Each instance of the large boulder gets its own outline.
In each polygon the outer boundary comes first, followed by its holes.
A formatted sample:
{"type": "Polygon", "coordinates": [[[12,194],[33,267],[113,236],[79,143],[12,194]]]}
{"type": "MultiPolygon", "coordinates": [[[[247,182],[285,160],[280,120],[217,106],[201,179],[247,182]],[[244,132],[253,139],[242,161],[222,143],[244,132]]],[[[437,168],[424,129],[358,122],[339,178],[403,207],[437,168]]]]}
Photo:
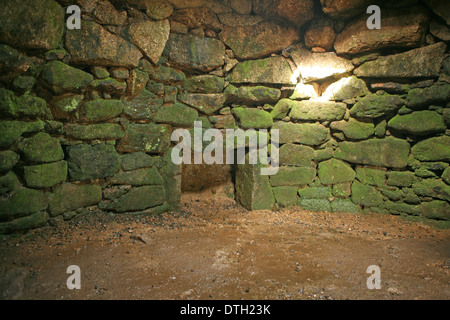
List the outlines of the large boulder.
{"type": "Polygon", "coordinates": [[[21,152],[24,159],[31,162],[40,163],[45,163],[57,161],[64,159],[64,153],[58,140],[58,139],[51,137],[48,133],[40,132],[33,136],[25,139],[19,144],[19,148],[21,152]]]}
{"type": "Polygon", "coordinates": [[[19,47],[25,49],[35,49],[50,50],[56,48],[61,41],[65,26],[64,11],[62,7],[54,0],[44,0],[40,1],[28,0],[13,0],[9,1],[3,1],[1,5],[0,16],[0,42],[6,43],[15,47],[19,47]]]}
{"type": "Polygon", "coordinates": [[[407,78],[430,77],[438,77],[440,69],[446,55],[445,53],[446,47],[445,43],[441,42],[435,44],[401,53],[381,57],[375,60],[366,62],[353,71],[355,75],[361,77],[386,78],[407,78]]]}
{"type": "Polygon", "coordinates": [[[268,54],[280,51],[299,40],[299,37],[296,29],[282,26],[271,22],[264,22],[254,26],[238,27],[234,28],[230,27],[224,27],[219,37],[224,43],[232,49],[236,57],[237,58],[242,60],[257,59],[268,55],[268,54]]]}
{"type": "Polygon", "coordinates": [[[111,33],[97,23],[90,21],[83,21],[83,25],[81,29],[67,30],[65,40],[66,49],[71,54],[71,62],[82,65],[99,65],[112,66],[135,67],[139,66],[139,61],[142,57],[142,54],[138,48],[126,40],[111,33]]]}
{"type": "Polygon", "coordinates": [[[337,36],[334,46],[338,54],[353,54],[393,47],[397,47],[410,48],[419,46],[423,41],[426,34],[428,22],[428,17],[426,9],[422,7],[415,7],[408,9],[402,8],[401,11],[384,9],[381,20],[382,29],[368,29],[366,25],[367,23],[367,16],[362,16],[346,25],[345,29],[337,36]]]}

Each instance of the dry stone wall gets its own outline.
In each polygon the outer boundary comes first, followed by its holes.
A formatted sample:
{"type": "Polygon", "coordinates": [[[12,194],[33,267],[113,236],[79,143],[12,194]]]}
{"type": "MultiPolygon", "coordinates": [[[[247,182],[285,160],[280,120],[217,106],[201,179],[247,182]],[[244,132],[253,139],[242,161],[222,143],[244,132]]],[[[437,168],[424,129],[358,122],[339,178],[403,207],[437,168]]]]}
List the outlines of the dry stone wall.
{"type": "Polygon", "coordinates": [[[447,49],[450,39],[449,1],[401,1],[394,4],[388,1],[290,0],[194,0],[109,0],[12,0],[3,3],[0,18],[0,233],[21,232],[94,210],[122,213],[158,213],[179,208],[181,192],[181,168],[170,161],[171,133],[178,128],[192,129],[195,121],[201,121],[204,128],[231,129],[278,129],[280,134],[280,168],[275,176],[262,176],[258,165],[245,164],[236,166],[235,198],[248,210],[298,206],[306,210],[341,212],[377,212],[438,220],[444,224],[450,220],[450,60],[447,49]],[[78,5],[82,11],[81,29],[67,29],[65,9],[70,5],[78,5]],[[381,30],[368,30],[366,9],[373,3],[382,8],[381,30]]]}

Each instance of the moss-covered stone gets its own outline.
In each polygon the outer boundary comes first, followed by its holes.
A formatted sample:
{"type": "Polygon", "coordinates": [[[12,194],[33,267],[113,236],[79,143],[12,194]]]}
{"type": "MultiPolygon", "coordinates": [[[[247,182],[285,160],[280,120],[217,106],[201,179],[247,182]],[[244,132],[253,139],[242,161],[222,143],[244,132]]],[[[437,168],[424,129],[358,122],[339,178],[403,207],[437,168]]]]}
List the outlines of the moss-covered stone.
{"type": "Polygon", "coordinates": [[[49,163],[38,165],[28,166],[24,166],[24,178],[28,187],[33,188],[49,188],[54,186],[66,180],[67,174],[67,161],[59,161],[57,162],[49,163]]]}
{"type": "Polygon", "coordinates": [[[181,103],[176,103],[169,106],[164,106],[159,109],[156,114],[153,120],[158,123],[164,123],[172,125],[176,127],[182,127],[189,128],[194,126],[194,123],[198,117],[198,112],[194,109],[187,106],[181,103]]]}
{"type": "Polygon", "coordinates": [[[144,186],[140,187],[132,188],[129,192],[118,198],[114,200],[106,206],[106,209],[121,213],[126,212],[141,211],[150,208],[156,207],[163,204],[165,200],[165,192],[163,186],[144,186]]]}
{"type": "Polygon", "coordinates": [[[159,171],[163,179],[163,185],[165,192],[165,198],[166,204],[170,205],[170,210],[179,210],[181,205],[181,165],[174,164],[171,158],[171,153],[172,149],[169,149],[162,161],[159,171]]]}
{"type": "Polygon", "coordinates": [[[4,175],[0,176],[0,195],[2,195],[10,192],[16,189],[20,184],[20,183],[17,177],[14,172],[10,171],[4,175]]]}
{"type": "Polygon", "coordinates": [[[383,167],[402,168],[406,167],[410,151],[410,144],[404,140],[392,137],[388,137],[383,139],[374,139],[357,142],[343,142],[339,143],[339,147],[334,154],[336,158],[352,163],[362,164],[383,167]],[[397,152],[392,152],[394,150],[397,152]]]}
{"type": "Polygon", "coordinates": [[[57,161],[64,159],[64,153],[58,140],[58,139],[51,137],[48,133],[40,132],[30,138],[25,139],[19,144],[19,148],[24,158],[28,161],[40,163],[45,163],[57,161]]]}
{"type": "Polygon", "coordinates": [[[185,81],[186,77],[186,76],[183,72],[164,65],[159,65],[149,70],[149,75],[153,80],[166,84],[177,83],[185,81]]]}
{"type": "Polygon", "coordinates": [[[329,159],[333,158],[334,154],[334,152],[333,148],[329,147],[327,147],[327,148],[315,150],[314,154],[313,155],[313,160],[321,162],[320,161],[330,160],[329,159]]]}
{"type": "Polygon", "coordinates": [[[8,234],[19,233],[24,232],[31,229],[42,227],[46,225],[48,220],[48,213],[44,211],[40,211],[25,217],[19,218],[8,222],[0,223],[0,234],[8,234]]]}
{"type": "Polygon", "coordinates": [[[228,85],[223,93],[225,94],[227,103],[238,103],[243,104],[248,106],[268,104],[277,102],[280,98],[281,94],[281,90],[274,88],[262,86],[254,86],[248,87],[246,86],[236,87],[232,85],[228,85]]]}
{"type": "Polygon", "coordinates": [[[30,189],[16,189],[10,196],[0,199],[0,221],[2,222],[9,221],[25,216],[41,211],[46,209],[48,205],[48,198],[47,194],[42,191],[38,190],[30,189]]]}
{"type": "Polygon", "coordinates": [[[346,104],[342,103],[335,102],[329,101],[317,101],[305,100],[303,101],[292,101],[289,116],[292,120],[313,121],[338,121],[344,118],[347,109],[346,104]]]}
{"type": "Polygon", "coordinates": [[[51,106],[51,110],[53,115],[55,119],[68,119],[72,113],[73,113],[77,110],[84,98],[84,95],[70,94],[66,94],[61,96],[55,97],[52,101],[51,106]]]}
{"type": "Polygon", "coordinates": [[[297,186],[306,185],[312,182],[316,174],[316,169],[312,167],[300,167],[284,166],[279,168],[279,172],[274,175],[270,176],[270,183],[273,187],[282,186],[297,186]]]}
{"type": "Polygon", "coordinates": [[[355,98],[364,96],[370,93],[364,81],[360,79],[355,76],[350,76],[352,77],[343,78],[329,86],[322,95],[329,99],[329,100],[342,101],[355,98]]]}
{"type": "Polygon", "coordinates": [[[3,132],[0,136],[0,147],[3,148],[8,147],[14,143],[18,141],[22,134],[36,132],[44,130],[44,122],[40,121],[29,122],[13,121],[0,121],[0,132],[3,132]]]}
{"type": "Polygon", "coordinates": [[[309,146],[313,146],[322,144],[330,139],[329,129],[324,126],[320,124],[314,123],[302,123],[298,124],[289,122],[278,121],[273,124],[272,129],[276,129],[279,130],[279,140],[280,144],[291,143],[297,143],[304,144],[309,146]]]}
{"type": "Polygon", "coordinates": [[[287,116],[290,111],[293,104],[291,99],[287,99],[286,98],[279,100],[273,108],[271,112],[271,115],[273,119],[281,120],[287,116]]]}
{"type": "Polygon", "coordinates": [[[443,171],[445,172],[443,172],[441,177],[445,183],[446,182],[449,186],[450,184],[450,167],[448,167],[448,168],[443,171]]]}
{"type": "Polygon", "coordinates": [[[247,163],[238,165],[237,164],[235,190],[236,188],[236,199],[242,206],[248,210],[271,210],[275,202],[275,199],[269,183],[269,176],[261,174],[262,163],[254,165],[247,163]]]}
{"type": "Polygon", "coordinates": [[[392,187],[394,188],[386,188],[381,190],[382,194],[389,198],[390,200],[395,201],[400,201],[402,198],[403,200],[404,192],[397,188],[392,187]]]}
{"type": "Polygon", "coordinates": [[[128,100],[124,100],[124,114],[128,116],[133,119],[140,120],[149,119],[153,119],[155,115],[164,103],[163,99],[157,98],[154,93],[146,90],[143,90],[138,96],[128,100]]]}
{"type": "Polygon", "coordinates": [[[423,111],[419,111],[404,115],[398,115],[391,119],[388,123],[389,128],[394,131],[394,130],[402,133],[420,136],[429,135],[445,132],[446,128],[443,118],[440,114],[434,111],[425,110],[423,111]]]}
{"type": "Polygon", "coordinates": [[[351,167],[350,165],[342,161],[335,159],[331,159],[326,161],[320,162],[318,166],[318,175],[320,179],[322,184],[327,185],[347,182],[351,182],[355,179],[356,175],[355,171],[351,167]]]}
{"type": "Polygon", "coordinates": [[[80,90],[85,87],[94,79],[92,75],[84,71],[77,69],[66,64],[60,61],[50,61],[45,67],[41,75],[42,79],[45,81],[55,94],[61,94],[66,91],[69,92],[80,90]]]}
{"type": "Polygon", "coordinates": [[[91,184],[78,185],[69,183],[65,183],[55,189],[53,193],[49,197],[49,204],[48,208],[51,216],[55,216],[60,214],[90,205],[96,205],[102,200],[102,190],[99,185],[91,184]]]}
{"type": "Polygon", "coordinates": [[[155,124],[130,124],[127,129],[125,137],[120,140],[119,141],[116,147],[119,152],[146,152],[156,154],[161,154],[166,152],[170,146],[171,142],[171,134],[169,128],[163,125],[155,124]]]}
{"type": "Polygon", "coordinates": [[[450,206],[448,202],[446,201],[433,200],[435,201],[427,202],[423,202],[420,207],[421,207],[421,211],[424,217],[431,219],[444,220],[450,220],[450,206]]]}
{"type": "Polygon", "coordinates": [[[298,190],[298,195],[303,199],[328,199],[332,197],[332,191],[331,187],[327,186],[325,187],[310,187],[302,188],[298,190]]]}
{"type": "Polygon", "coordinates": [[[196,93],[222,93],[224,88],[225,81],[224,78],[219,77],[212,75],[199,75],[197,76],[193,76],[187,79],[183,82],[182,89],[189,92],[196,93]]]}
{"type": "Polygon", "coordinates": [[[336,199],[331,202],[331,211],[334,212],[355,213],[360,213],[361,211],[361,207],[353,203],[350,199],[336,199]]]}
{"type": "Polygon", "coordinates": [[[342,198],[346,198],[350,197],[351,193],[351,184],[353,184],[349,182],[347,183],[341,183],[333,184],[332,187],[332,195],[335,197],[342,198]]]}
{"type": "Polygon", "coordinates": [[[73,124],[66,124],[64,128],[66,136],[71,138],[83,140],[90,140],[99,139],[114,140],[119,139],[124,137],[124,131],[119,124],[109,123],[102,123],[98,124],[85,125],[73,124]]]}
{"type": "Polygon", "coordinates": [[[121,96],[125,94],[127,90],[127,83],[123,81],[119,81],[113,78],[109,77],[108,78],[102,79],[98,79],[94,80],[90,83],[90,87],[91,87],[96,90],[116,96],[121,96]]]}
{"type": "Polygon", "coordinates": [[[352,185],[352,196],[351,198],[354,203],[367,207],[377,207],[383,205],[384,202],[382,194],[375,188],[371,186],[365,185],[355,180],[352,185]]]}
{"type": "Polygon", "coordinates": [[[374,131],[374,135],[378,138],[383,138],[386,136],[387,122],[385,119],[383,119],[375,126],[374,131]]]}
{"type": "Polygon", "coordinates": [[[47,113],[47,105],[45,100],[41,98],[26,94],[22,96],[15,96],[13,92],[4,88],[0,88],[0,114],[10,117],[14,118],[25,117],[45,117],[47,113]]]}
{"type": "Polygon", "coordinates": [[[246,108],[238,107],[232,109],[232,113],[236,116],[239,122],[239,126],[244,129],[266,129],[272,126],[273,120],[269,113],[261,109],[253,108],[246,108]]]}
{"type": "Polygon", "coordinates": [[[421,181],[415,182],[412,187],[414,193],[420,196],[431,197],[448,201],[450,201],[450,186],[446,184],[442,181],[437,179],[424,179],[421,181]]]}
{"type": "Polygon", "coordinates": [[[191,35],[176,34],[171,33],[164,49],[164,54],[168,56],[172,63],[182,68],[192,69],[202,71],[210,71],[224,65],[225,51],[225,45],[219,40],[211,38],[202,38],[191,35]]]}
{"type": "Polygon", "coordinates": [[[383,206],[385,209],[389,211],[389,213],[398,215],[402,214],[406,214],[416,216],[420,216],[421,214],[421,209],[419,205],[412,205],[404,203],[394,202],[390,201],[386,201],[383,206]]]}
{"type": "Polygon", "coordinates": [[[434,137],[420,141],[415,145],[413,146],[411,151],[415,159],[422,161],[450,161],[450,136],[445,136],[434,137]]]}
{"type": "Polygon", "coordinates": [[[121,156],[120,157],[123,170],[128,171],[134,170],[142,168],[151,167],[157,165],[161,162],[161,158],[159,157],[154,157],[150,156],[143,152],[132,152],[134,153],[125,154],[121,156]]]}
{"type": "Polygon", "coordinates": [[[430,87],[422,88],[415,88],[409,91],[405,101],[406,106],[410,108],[415,109],[432,104],[437,104],[444,103],[450,99],[450,84],[443,82],[438,82],[430,87]]]}
{"type": "Polygon", "coordinates": [[[272,188],[273,194],[275,198],[276,203],[281,207],[288,207],[296,204],[297,196],[297,189],[299,189],[295,186],[279,186],[281,187],[276,187],[272,188]]]}
{"type": "Polygon", "coordinates": [[[256,60],[250,60],[238,63],[232,72],[229,78],[231,83],[248,83],[271,84],[292,84],[292,77],[293,73],[288,62],[285,58],[277,56],[278,57],[272,57],[256,60]]]}
{"type": "Polygon", "coordinates": [[[6,43],[10,44],[15,47],[26,49],[50,50],[56,48],[60,42],[64,31],[65,24],[63,8],[54,0],[44,0],[37,3],[32,0],[15,0],[2,3],[2,9],[0,13],[0,21],[2,21],[2,27],[0,35],[0,41],[6,43]]]}
{"type": "Polygon", "coordinates": [[[115,175],[108,179],[108,182],[112,184],[121,185],[144,186],[142,185],[161,185],[163,182],[162,178],[158,171],[156,167],[150,168],[144,168],[131,171],[120,172],[115,174],[115,175]]]}
{"type": "Polygon", "coordinates": [[[124,103],[120,100],[116,100],[112,99],[110,100],[100,99],[85,102],[82,107],[83,111],[83,117],[88,121],[103,121],[111,119],[116,117],[121,114],[124,108],[124,103]]]}
{"type": "Polygon", "coordinates": [[[393,95],[388,94],[382,91],[375,94],[370,94],[361,99],[352,107],[350,111],[350,115],[356,118],[376,118],[392,113],[396,112],[404,103],[403,99],[399,96],[393,95]]]}
{"type": "Polygon", "coordinates": [[[18,154],[11,150],[7,150],[3,151],[0,151],[0,172],[6,172],[10,170],[15,166],[18,161],[20,157],[18,154]]]}
{"type": "Polygon", "coordinates": [[[207,115],[211,115],[217,111],[222,108],[225,102],[225,96],[222,94],[205,94],[187,93],[183,93],[178,95],[178,99],[179,101],[197,109],[199,111],[207,115]]]}
{"type": "Polygon", "coordinates": [[[326,199],[305,199],[299,198],[297,202],[297,205],[303,209],[308,211],[319,212],[331,212],[332,210],[331,203],[326,199]]]}
{"type": "Polygon", "coordinates": [[[374,130],[375,126],[372,122],[365,122],[359,121],[351,117],[348,121],[343,120],[341,121],[332,122],[330,126],[331,129],[334,130],[342,131],[346,138],[354,140],[363,140],[368,138],[374,134],[374,130]]]}
{"type": "Polygon", "coordinates": [[[387,181],[387,185],[391,186],[404,187],[410,187],[414,181],[415,180],[415,176],[413,172],[404,172],[392,171],[387,174],[388,179],[387,181]]]}
{"type": "Polygon", "coordinates": [[[66,149],[70,180],[73,181],[81,181],[106,178],[106,177],[114,175],[120,168],[120,160],[118,155],[114,146],[106,144],[89,145],[87,144],[79,144],[81,145],[68,146],[66,149]]]}
{"type": "Polygon", "coordinates": [[[279,148],[279,161],[280,165],[297,166],[309,166],[313,158],[315,151],[313,148],[307,146],[292,144],[285,144],[279,148]]]}

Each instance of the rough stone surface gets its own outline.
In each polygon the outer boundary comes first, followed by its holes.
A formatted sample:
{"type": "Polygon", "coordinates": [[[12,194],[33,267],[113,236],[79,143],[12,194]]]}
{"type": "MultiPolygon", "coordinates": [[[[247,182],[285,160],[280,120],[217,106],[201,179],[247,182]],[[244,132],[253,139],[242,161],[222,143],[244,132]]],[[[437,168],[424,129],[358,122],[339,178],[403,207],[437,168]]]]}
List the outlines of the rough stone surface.
{"type": "Polygon", "coordinates": [[[11,0],[2,2],[2,9],[0,13],[0,41],[16,47],[27,49],[40,49],[48,50],[56,48],[60,42],[63,34],[65,24],[63,8],[54,0],[43,0],[38,2],[31,0],[11,0]]]}
{"type": "Polygon", "coordinates": [[[372,185],[373,186],[382,187],[386,185],[386,171],[379,170],[371,168],[364,168],[360,167],[356,169],[357,179],[364,184],[372,185]]]}
{"type": "Polygon", "coordinates": [[[297,186],[306,185],[312,182],[316,174],[316,169],[312,167],[302,167],[284,166],[279,168],[279,170],[277,174],[270,176],[270,183],[273,187],[282,186],[297,186]]]}
{"type": "Polygon", "coordinates": [[[411,151],[415,159],[422,161],[450,161],[450,136],[440,136],[438,137],[434,137],[427,139],[423,140],[419,142],[413,146],[411,151]]]}
{"type": "Polygon", "coordinates": [[[176,65],[183,68],[192,69],[203,71],[210,71],[224,64],[225,54],[225,46],[221,41],[210,38],[202,38],[189,35],[175,34],[171,34],[167,42],[165,49],[170,60],[176,65]]]}
{"type": "Polygon", "coordinates": [[[84,71],[77,69],[66,64],[60,61],[52,61],[46,65],[44,69],[42,74],[42,78],[56,94],[60,94],[66,91],[77,91],[87,86],[93,79],[92,75],[84,71]]]}
{"type": "Polygon", "coordinates": [[[211,93],[222,93],[224,88],[224,84],[225,80],[223,78],[212,75],[201,75],[197,76],[194,76],[187,79],[183,82],[182,88],[188,92],[197,93],[204,93],[206,94],[211,93]]]}
{"type": "Polygon", "coordinates": [[[0,222],[10,221],[14,219],[26,216],[46,209],[48,205],[48,196],[43,191],[31,189],[21,189],[16,190],[8,197],[0,199],[0,222]]]}
{"type": "Polygon", "coordinates": [[[361,16],[361,18],[354,20],[347,24],[343,32],[338,35],[334,46],[338,54],[352,54],[392,47],[402,47],[406,48],[417,47],[425,38],[428,20],[425,8],[421,7],[406,8],[400,10],[384,9],[381,18],[382,29],[368,29],[366,25],[367,23],[367,16],[361,16]]]}
{"type": "Polygon", "coordinates": [[[401,53],[381,57],[373,61],[369,61],[354,70],[354,75],[362,77],[385,78],[406,78],[429,77],[434,77],[438,76],[440,68],[445,57],[446,45],[441,42],[435,44],[401,53]]]}
{"type": "Polygon", "coordinates": [[[114,140],[119,139],[124,137],[124,131],[119,124],[109,123],[101,123],[97,124],[84,125],[74,124],[66,124],[64,127],[66,136],[76,139],[85,140],[103,139],[108,140],[114,140]]]}
{"type": "Polygon", "coordinates": [[[226,99],[226,103],[240,103],[244,104],[248,106],[265,104],[266,103],[276,103],[280,98],[282,92],[278,89],[269,87],[261,86],[246,86],[236,87],[232,85],[228,85],[224,92],[226,99]]]}
{"type": "Polygon", "coordinates": [[[97,23],[89,21],[83,21],[83,26],[81,29],[67,30],[66,34],[65,43],[67,51],[71,54],[71,62],[84,65],[99,65],[112,66],[137,67],[142,56],[141,52],[131,43],[111,33],[97,23]]]}
{"type": "Polygon", "coordinates": [[[69,146],[66,149],[70,180],[73,181],[82,181],[105,178],[114,175],[120,168],[120,159],[114,146],[105,144],[90,145],[84,144],[79,145],[69,146]]]}
{"type": "Polygon", "coordinates": [[[332,122],[330,126],[331,130],[337,130],[343,132],[346,138],[354,140],[362,140],[366,139],[370,137],[374,134],[374,130],[375,126],[372,122],[365,122],[359,121],[351,117],[348,121],[342,120],[343,121],[332,122]]]}
{"type": "Polygon", "coordinates": [[[277,204],[282,207],[288,207],[296,204],[297,198],[297,187],[287,186],[279,186],[281,187],[276,187],[272,188],[273,193],[277,204]]]}
{"type": "Polygon", "coordinates": [[[445,124],[442,116],[438,113],[434,111],[427,111],[419,111],[404,115],[398,115],[391,119],[388,123],[388,127],[393,130],[403,133],[421,136],[443,133],[448,128],[445,124]]]}
{"type": "Polygon", "coordinates": [[[198,112],[194,109],[187,106],[181,103],[176,103],[170,106],[164,106],[159,109],[156,114],[153,120],[158,123],[164,123],[172,125],[176,127],[193,127],[194,123],[198,117],[198,112]]]}
{"type": "Polygon", "coordinates": [[[279,121],[274,123],[272,129],[279,129],[280,141],[278,141],[282,144],[287,143],[298,143],[307,145],[312,146],[319,145],[329,140],[329,129],[320,124],[313,124],[305,123],[301,124],[289,123],[279,121]]]}
{"type": "Polygon", "coordinates": [[[300,46],[298,46],[291,52],[291,56],[300,73],[300,77],[306,82],[337,76],[343,75],[352,71],[354,67],[351,61],[338,56],[334,53],[330,52],[322,53],[314,53],[307,49],[300,46]]]}
{"type": "Polygon", "coordinates": [[[279,152],[279,161],[280,165],[297,166],[309,166],[314,156],[315,150],[311,147],[299,145],[288,143],[280,147],[279,152]]]}
{"type": "Polygon", "coordinates": [[[268,210],[272,209],[275,201],[269,182],[269,176],[261,175],[261,169],[262,165],[243,164],[238,166],[237,164],[235,190],[236,188],[236,200],[245,208],[249,210],[268,210]]]}
{"type": "Polygon", "coordinates": [[[367,207],[376,207],[382,205],[384,202],[382,194],[375,188],[371,186],[364,185],[357,181],[352,184],[352,201],[356,204],[361,205],[367,207]]]}
{"type": "Polygon", "coordinates": [[[106,207],[106,209],[121,213],[126,212],[139,211],[158,206],[164,203],[165,196],[165,192],[163,186],[143,186],[131,189],[129,192],[115,200],[106,207]]]}
{"type": "Polygon", "coordinates": [[[179,95],[178,96],[178,100],[182,102],[197,109],[199,111],[207,115],[210,115],[222,108],[225,102],[226,97],[222,94],[206,94],[184,93],[179,95]]]}
{"type": "Polygon", "coordinates": [[[287,21],[294,24],[299,28],[314,17],[314,2],[311,0],[253,0],[253,11],[258,15],[264,16],[269,19],[275,19],[281,21],[287,21]]]}
{"type": "Polygon", "coordinates": [[[8,147],[12,144],[18,141],[22,135],[22,134],[43,131],[44,127],[44,123],[41,121],[28,122],[14,121],[0,121],[0,132],[2,132],[2,135],[0,135],[0,147],[8,147]]]}
{"type": "Polygon", "coordinates": [[[374,0],[354,0],[350,1],[342,0],[320,0],[322,6],[323,12],[333,18],[346,19],[353,17],[362,13],[366,11],[369,5],[374,4],[374,0]]]}
{"type": "Polygon", "coordinates": [[[144,168],[131,171],[121,172],[117,173],[112,177],[108,179],[109,183],[116,185],[129,185],[133,186],[154,185],[161,185],[163,182],[162,178],[158,171],[156,167],[150,168],[144,168]]]}
{"type": "Polygon", "coordinates": [[[153,119],[153,118],[164,103],[162,99],[156,97],[151,91],[143,90],[138,96],[131,99],[127,99],[123,100],[124,104],[124,114],[136,120],[153,119]]]}
{"type": "Polygon", "coordinates": [[[33,188],[49,188],[61,183],[66,180],[67,174],[67,161],[59,161],[50,163],[30,166],[24,166],[24,178],[28,187],[33,188]]]}
{"type": "Polygon", "coordinates": [[[229,78],[231,83],[249,83],[272,84],[292,84],[292,71],[288,62],[282,57],[270,57],[264,59],[254,60],[250,60],[237,64],[233,70],[229,78]]]}
{"type": "Polygon", "coordinates": [[[21,233],[27,231],[31,229],[38,228],[42,227],[46,225],[48,220],[48,213],[44,211],[40,211],[25,217],[19,218],[15,220],[6,222],[4,223],[0,223],[0,234],[4,234],[21,233]]]}
{"type": "Polygon", "coordinates": [[[357,142],[343,142],[339,143],[339,147],[335,153],[335,157],[342,160],[352,163],[395,168],[404,168],[407,164],[410,151],[410,147],[409,143],[403,140],[392,137],[381,139],[374,139],[357,142]],[[391,150],[396,150],[396,152],[392,154],[391,150]]]}
{"type": "Polygon", "coordinates": [[[131,41],[135,45],[142,50],[145,54],[152,62],[156,64],[159,60],[165,47],[167,41],[169,37],[170,29],[170,24],[168,20],[152,21],[138,21],[131,24],[128,31],[131,41]]]}
{"type": "Polygon", "coordinates": [[[327,51],[332,50],[333,46],[336,36],[334,29],[332,20],[328,18],[324,17],[315,18],[309,25],[305,33],[305,44],[307,48],[321,47],[327,51]]]}
{"type": "Polygon", "coordinates": [[[334,83],[329,86],[322,95],[322,96],[327,98],[329,100],[341,101],[361,97],[370,93],[364,81],[354,76],[349,77],[345,77],[334,83]]]}
{"type": "Polygon", "coordinates": [[[122,100],[116,100],[112,99],[108,100],[102,99],[95,100],[89,101],[83,104],[83,114],[84,118],[88,121],[101,121],[108,120],[114,118],[122,113],[124,106],[122,100]]]}
{"type": "Polygon", "coordinates": [[[9,150],[4,150],[6,151],[0,151],[0,172],[6,172],[13,168],[16,164],[18,161],[20,157],[18,154],[13,151],[9,150]]]}
{"type": "Polygon", "coordinates": [[[291,101],[291,110],[289,114],[289,117],[294,120],[313,121],[335,121],[343,119],[347,109],[346,105],[344,103],[340,103],[328,101],[291,101]]]}
{"type": "Polygon", "coordinates": [[[52,138],[48,133],[40,132],[33,136],[25,139],[20,143],[19,147],[24,158],[29,161],[37,163],[45,163],[57,161],[64,159],[64,154],[58,139],[52,138]]]}
{"type": "Polygon", "coordinates": [[[226,45],[232,49],[237,58],[242,60],[249,59],[257,59],[268,55],[268,54],[280,51],[299,40],[299,37],[296,29],[281,26],[271,22],[263,22],[255,26],[237,27],[224,27],[219,37],[226,45]]]}
{"type": "Polygon", "coordinates": [[[273,122],[271,115],[267,112],[263,110],[255,108],[246,108],[238,107],[233,109],[232,113],[235,115],[239,122],[241,128],[246,129],[266,129],[272,126],[273,122]]]}
{"type": "Polygon", "coordinates": [[[382,91],[375,94],[370,94],[366,96],[361,99],[352,107],[350,111],[350,115],[356,118],[377,118],[386,114],[392,113],[397,111],[404,103],[403,99],[396,95],[390,95],[382,91]]]}
{"type": "Polygon", "coordinates": [[[320,162],[318,166],[318,175],[322,184],[326,185],[342,183],[347,182],[351,182],[355,179],[356,175],[355,171],[351,167],[351,166],[344,162],[336,159],[331,159],[326,161],[320,162]]]}
{"type": "Polygon", "coordinates": [[[171,135],[167,126],[155,124],[130,124],[126,132],[126,136],[119,141],[116,147],[118,152],[140,152],[140,151],[159,154],[166,152],[170,145],[171,141],[170,139],[171,135]]]}
{"type": "Polygon", "coordinates": [[[406,97],[405,102],[406,106],[413,109],[419,108],[433,104],[440,104],[450,100],[450,84],[446,83],[439,83],[439,82],[427,88],[415,88],[409,91],[406,97]]]}

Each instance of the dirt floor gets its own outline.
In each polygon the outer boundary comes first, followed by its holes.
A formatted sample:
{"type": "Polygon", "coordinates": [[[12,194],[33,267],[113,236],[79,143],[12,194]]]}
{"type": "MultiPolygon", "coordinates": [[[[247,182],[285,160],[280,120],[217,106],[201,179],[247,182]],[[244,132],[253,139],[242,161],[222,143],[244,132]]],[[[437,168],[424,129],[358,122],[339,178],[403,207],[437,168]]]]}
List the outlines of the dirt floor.
{"type": "Polygon", "coordinates": [[[199,200],[185,195],[180,212],[151,217],[107,214],[95,211],[68,221],[62,221],[55,227],[49,226],[20,236],[4,238],[0,244],[0,298],[5,299],[217,299],[223,300],[250,299],[449,299],[450,230],[437,229],[420,223],[405,221],[399,217],[376,214],[348,214],[314,213],[290,209],[273,212],[266,211],[248,212],[229,199],[199,200]],[[69,290],[65,284],[69,276],[66,272],[69,265],[78,265],[81,271],[81,290],[69,290]],[[378,265],[381,272],[381,289],[368,290],[366,282],[370,274],[365,272],[370,265],[378,265]]]}

